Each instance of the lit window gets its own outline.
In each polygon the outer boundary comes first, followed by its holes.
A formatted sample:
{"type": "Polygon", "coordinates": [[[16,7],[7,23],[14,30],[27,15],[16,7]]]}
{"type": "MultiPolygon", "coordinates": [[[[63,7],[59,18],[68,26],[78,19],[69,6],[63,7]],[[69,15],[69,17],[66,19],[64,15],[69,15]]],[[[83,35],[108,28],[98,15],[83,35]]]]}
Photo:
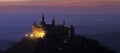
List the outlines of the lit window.
{"type": "Polygon", "coordinates": [[[24,35],[27,37],[28,37],[28,34],[24,35]]]}
{"type": "Polygon", "coordinates": [[[45,32],[44,31],[40,31],[42,32],[38,33],[38,37],[43,38],[45,36],[45,32]]]}
{"type": "Polygon", "coordinates": [[[64,40],[64,43],[68,42],[64,40]]]}
{"type": "Polygon", "coordinates": [[[33,37],[33,34],[31,34],[30,37],[33,37]]]}
{"type": "Polygon", "coordinates": [[[59,48],[59,50],[62,50],[62,48],[59,48]]]}

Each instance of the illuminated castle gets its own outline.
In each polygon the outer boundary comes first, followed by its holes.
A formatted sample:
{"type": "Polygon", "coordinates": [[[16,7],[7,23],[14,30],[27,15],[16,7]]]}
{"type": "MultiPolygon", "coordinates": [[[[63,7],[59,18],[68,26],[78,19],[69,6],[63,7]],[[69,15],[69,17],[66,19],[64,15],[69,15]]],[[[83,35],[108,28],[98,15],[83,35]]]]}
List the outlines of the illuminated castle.
{"type": "MultiPolygon", "coordinates": [[[[54,18],[53,19],[51,24],[46,24],[44,16],[44,14],[42,14],[42,19],[39,24],[38,26],[34,20],[34,22],[32,26],[32,35],[31,33],[30,37],[39,38],[61,38],[59,39],[63,38],[63,39],[67,37],[72,37],[70,36],[74,35],[74,28],[71,24],[71,27],[68,28],[65,24],[65,22],[64,20],[62,25],[56,25],[56,22],[54,18]]],[[[26,36],[28,36],[27,34],[26,36]]]]}

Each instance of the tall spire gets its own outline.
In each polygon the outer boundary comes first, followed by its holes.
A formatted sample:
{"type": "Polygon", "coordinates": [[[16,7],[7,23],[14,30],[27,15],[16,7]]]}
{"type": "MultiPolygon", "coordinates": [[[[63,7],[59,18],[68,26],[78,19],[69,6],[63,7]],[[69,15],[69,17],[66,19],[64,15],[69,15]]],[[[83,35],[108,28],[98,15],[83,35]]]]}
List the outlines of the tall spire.
{"type": "Polygon", "coordinates": [[[44,13],[42,13],[42,16],[41,25],[45,25],[46,23],[45,22],[44,13]]]}
{"type": "Polygon", "coordinates": [[[43,12],[42,15],[42,21],[45,21],[44,14],[43,12]]]}
{"type": "Polygon", "coordinates": [[[37,25],[35,20],[33,24],[35,27],[37,25]]]}
{"type": "Polygon", "coordinates": [[[56,23],[54,18],[53,16],[52,25],[56,26],[55,25],[56,23]]]}

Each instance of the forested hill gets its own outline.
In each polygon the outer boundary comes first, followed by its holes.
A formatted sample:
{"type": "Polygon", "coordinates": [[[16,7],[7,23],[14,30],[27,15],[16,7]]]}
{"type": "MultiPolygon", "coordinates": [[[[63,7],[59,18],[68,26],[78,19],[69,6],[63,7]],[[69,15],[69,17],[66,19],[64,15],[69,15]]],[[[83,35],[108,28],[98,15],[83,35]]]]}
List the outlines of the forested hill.
{"type": "Polygon", "coordinates": [[[68,38],[64,40],[62,40],[55,38],[41,39],[33,40],[25,38],[20,42],[16,44],[10,48],[5,51],[4,53],[114,53],[116,52],[108,48],[105,48],[107,47],[101,45],[95,40],[83,37],[84,36],[77,35],[75,36],[73,36],[68,38]]]}

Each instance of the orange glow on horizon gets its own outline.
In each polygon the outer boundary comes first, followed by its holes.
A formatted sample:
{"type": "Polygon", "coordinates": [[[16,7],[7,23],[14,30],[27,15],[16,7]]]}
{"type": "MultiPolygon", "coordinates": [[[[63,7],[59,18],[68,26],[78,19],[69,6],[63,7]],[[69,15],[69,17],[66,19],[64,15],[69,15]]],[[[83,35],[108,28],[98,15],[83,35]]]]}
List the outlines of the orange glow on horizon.
{"type": "Polygon", "coordinates": [[[45,10],[46,8],[48,12],[49,10],[50,12],[56,10],[54,9],[59,9],[60,12],[65,11],[63,10],[68,11],[69,11],[70,8],[70,12],[72,8],[73,9],[75,10],[75,9],[79,10],[83,8],[87,8],[85,9],[89,8],[93,8],[96,7],[94,8],[103,7],[101,6],[106,7],[107,7],[107,6],[112,8],[116,7],[114,8],[118,8],[119,5],[120,7],[120,0],[43,0],[45,1],[41,0],[28,0],[22,1],[24,0],[20,1],[14,0],[16,1],[13,0],[11,1],[5,0],[0,0],[0,14],[5,14],[14,13],[12,14],[17,13],[38,13],[46,11],[45,12],[47,11],[45,10]],[[68,10],[65,9],[67,9],[68,7],[68,10]]]}
{"type": "Polygon", "coordinates": [[[39,6],[43,5],[48,6],[79,6],[77,7],[84,6],[90,6],[103,5],[120,5],[119,2],[120,4],[120,0],[108,0],[110,1],[106,0],[108,1],[102,0],[90,0],[86,1],[82,0],[60,0],[62,1],[58,0],[44,0],[46,1],[38,0],[0,0],[0,6],[20,6],[18,5],[25,6],[39,6]]]}

